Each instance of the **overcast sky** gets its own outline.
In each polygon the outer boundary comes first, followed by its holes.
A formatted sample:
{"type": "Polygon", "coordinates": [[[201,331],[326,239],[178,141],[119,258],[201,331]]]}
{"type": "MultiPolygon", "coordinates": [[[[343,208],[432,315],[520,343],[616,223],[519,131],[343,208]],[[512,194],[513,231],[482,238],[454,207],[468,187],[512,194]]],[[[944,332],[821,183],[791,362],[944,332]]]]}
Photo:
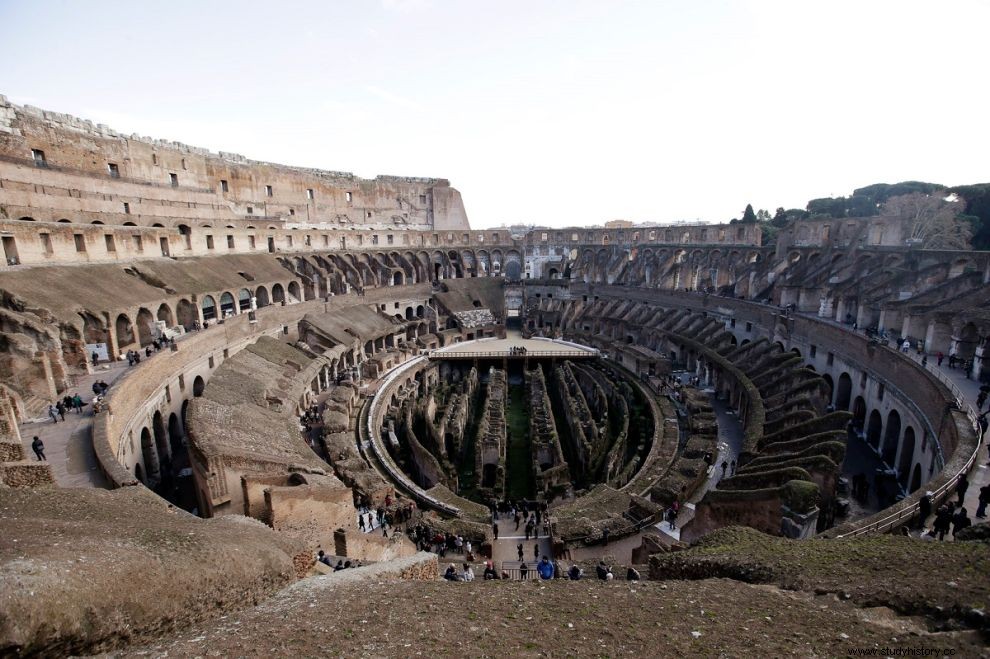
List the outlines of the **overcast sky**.
{"type": "Polygon", "coordinates": [[[951,185],[990,181],[990,2],[957,0],[952,2],[700,2],[371,0],[344,2],[67,2],[0,0],[0,92],[14,101],[81,116],[114,128],[288,164],[349,171],[368,178],[378,174],[446,177],[461,191],[473,227],[521,222],[557,225],[600,223],[617,217],[639,221],[725,220],[740,216],[746,202],[757,208],[803,207],[809,198],[844,195],[865,184],[916,179],[951,185]]]}

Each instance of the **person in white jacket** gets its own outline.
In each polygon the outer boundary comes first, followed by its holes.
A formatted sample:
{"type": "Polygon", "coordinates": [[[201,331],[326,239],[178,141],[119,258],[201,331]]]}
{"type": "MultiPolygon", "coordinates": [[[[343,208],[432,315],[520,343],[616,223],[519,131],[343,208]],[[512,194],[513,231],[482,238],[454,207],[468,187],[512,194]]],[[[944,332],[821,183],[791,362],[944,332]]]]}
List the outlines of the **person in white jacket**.
{"type": "Polygon", "coordinates": [[[466,563],[463,563],[462,581],[469,582],[474,580],[474,574],[472,569],[470,565],[466,563]]]}

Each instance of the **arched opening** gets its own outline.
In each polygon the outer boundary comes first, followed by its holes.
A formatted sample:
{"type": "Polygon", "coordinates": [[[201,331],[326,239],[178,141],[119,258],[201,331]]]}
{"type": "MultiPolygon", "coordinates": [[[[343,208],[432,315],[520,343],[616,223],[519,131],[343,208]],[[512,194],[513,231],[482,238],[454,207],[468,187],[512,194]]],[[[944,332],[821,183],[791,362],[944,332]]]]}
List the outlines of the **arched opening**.
{"type": "Polygon", "coordinates": [[[156,410],[153,416],[152,422],[152,426],[156,449],[160,462],[163,466],[168,464],[171,458],[171,454],[168,437],[161,412],[156,410]]]}
{"type": "Polygon", "coordinates": [[[168,431],[171,453],[173,457],[180,453],[183,448],[183,431],[178,417],[174,412],[169,416],[168,427],[168,431]]]}
{"type": "Polygon", "coordinates": [[[270,302],[268,291],[264,286],[259,286],[256,290],[255,294],[257,307],[260,308],[267,306],[269,306],[270,302]]]}
{"type": "Polygon", "coordinates": [[[155,320],[150,311],[144,307],[138,310],[137,319],[137,326],[139,341],[139,345],[142,347],[150,345],[154,337],[155,324],[155,320]]]}
{"type": "Polygon", "coordinates": [[[886,427],[884,433],[884,437],[882,453],[882,459],[888,466],[893,466],[896,458],[900,438],[901,422],[900,415],[895,409],[888,414],[886,427]]]}
{"type": "Polygon", "coordinates": [[[862,396],[857,396],[853,402],[852,413],[853,414],[852,421],[854,428],[860,431],[864,428],[866,416],[866,406],[865,401],[862,396]]]}
{"type": "Polygon", "coordinates": [[[877,409],[870,412],[866,433],[866,441],[872,446],[879,449],[880,447],[881,432],[882,428],[882,418],[880,413],[877,409]]]}
{"type": "Polygon", "coordinates": [[[405,315],[405,319],[408,320],[412,320],[414,317],[414,311],[412,307],[411,306],[406,308],[404,313],[405,315]]]}
{"type": "Polygon", "coordinates": [[[403,285],[403,273],[398,271],[393,273],[392,282],[393,286],[399,286],[403,285]]]}
{"type": "Polygon", "coordinates": [[[147,483],[151,488],[158,483],[160,471],[158,456],[151,434],[147,427],[143,427],[141,433],[141,443],[143,463],[147,474],[147,483]]]}
{"type": "Polygon", "coordinates": [[[207,295],[203,299],[201,306],[204,321],[210,321],[217,318],[217,312],[215,300],[212,296],[207,295]]]}
{"type": "Polygon", "coordinates": [[[831,376],[827,373],[822,375],[822,379],[823,379],[826,385],[826,396],[829,404],[833,404],[835,391],[834,386],[834,382],[831,376]]]}
{"type": "Polygon", "coordinates": [[[922,479],[920,463],[915,464],[912,474],[909,490],[909,493],[912,493],[918,490],[921,486],[921,477],[922,479]]]}
{"type": "Polygon", "coordinates": [[[425,309],[424,305],[418,305],[416,308],[416,317],[419,318],[423,318],[425,315],[425,309]]]}
{"type": "Polygon", "coordinates": [[[273,304],[283,304],[285,301],[285,296],[284,289],[282,285],[277,283],[272,286],[272,300],[273,304]]]}
{"type": "Polygon", "coordinates": [[[196,376],[193,385],[193,397],[201,397],[203,393],[205,386],[205,382],[202,376],[196,376]]]}
{"type": "Polygon", "coordinates": [[[138,481],[145,484],[145,480],[144,473],[142,467],[140,463],[135,463],[135,476],[138,481]]]}
{"type": "Polygon", "coordinates": [[[246,288],[240,290],[238,294],[238,305],[241,312],[245,312],[250,310],[251,306],[251,292],[246,288]]]}
{"type": "Polygon", "coordinates": [[[173,315],[171,309],[166,303],[162,303],[159,307],[156,313],[156,317],[158,321],[163,321],[167,327],[173,327],[175,324],[173,315]]]}
{"type": "Polygon", "coordinates": [[[852,382],[851,377],[847,372],[842,372],[839,377],[838,386],[835,401],[835,409],[839,411],[845,411],[849,410],[851,399],[852,382]]]}
{"type": "Polygon", "coordinates": [[[135,341],[131,322],[129,318],[126,314],[119,314],[115,322],[115,329],[118,348],[122,350],[132,345],[135,341]]]}
{"type": "Polygon", "coordinates": [[[910,474],[911,467],[914,461],[914,455],[916,443],[916,438],[914,429],[909,425],[905,429],[900,451],[900,457],[897,469],[899,481],[910,492],[916,491],[921,484],[921,478],[920,469],[916,467],[915,476],[911,477],[911,482],[908,481],[910,474]]]}
{"type": "Polygon", "coordinates": [[[301,300],[300,286],[298,281],[293,280],[289,283],[288,287],[288,291],[290,302],[297,302],[301,300]]]}
{"type": "Polygon", "coordinates": [[[220,304],[221,317],[225,318],[232,315],[236,312],[234,297],[228,292],[221,293],[220,304]]]}
{"type": "Polygon", "coordinates": [[[179,325],[181,325],[188,331],[193,329],[195,323],[198,319],[195,305],[191,302],[185,299],[181,299],[178,303],[177,308],[177,317],[179,325]]]}
{"type": "Polygon", "coordinates": [[[72,222],[68,219],[64,218],[57,220],[58,223],[70,223],[72,222]]]}

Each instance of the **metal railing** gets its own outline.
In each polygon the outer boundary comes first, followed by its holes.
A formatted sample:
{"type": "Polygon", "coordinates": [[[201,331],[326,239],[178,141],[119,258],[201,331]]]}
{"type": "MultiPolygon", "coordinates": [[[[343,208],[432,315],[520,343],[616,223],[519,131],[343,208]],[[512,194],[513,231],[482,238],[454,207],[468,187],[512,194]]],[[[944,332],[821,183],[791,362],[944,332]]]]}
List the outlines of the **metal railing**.
{"type": "Polygon", "coordinates": [[[569,358],[585,358],[598,357],[600,353],[597,349],[593,351],[577,350],[556,351],[534,350],[519,353],[515,353],[508,350],[484,351],[446,351],[439,349],[437,350],[430,350],[427,354],[430,359],[482,358],[524,358],[529,357],[548,358],[552,357],[569,358]]]}

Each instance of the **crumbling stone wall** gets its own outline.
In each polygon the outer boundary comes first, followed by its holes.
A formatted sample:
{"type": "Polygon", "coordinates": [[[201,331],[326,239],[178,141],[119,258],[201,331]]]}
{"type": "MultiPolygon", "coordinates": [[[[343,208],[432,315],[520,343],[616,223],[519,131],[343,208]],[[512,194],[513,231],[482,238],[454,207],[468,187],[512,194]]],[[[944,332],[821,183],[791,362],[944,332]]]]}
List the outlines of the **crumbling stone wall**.
{"type": "Polygon", "coordinates": [[[505,372],[492,366],[489,372],[483,415],[479,424],[476,448],[476,474],[480,474],[479,489],[493,499],[498,499],[503,496],[505,483],[505,466],[507,442],[505,412],[508,390],[505,372]]]}

